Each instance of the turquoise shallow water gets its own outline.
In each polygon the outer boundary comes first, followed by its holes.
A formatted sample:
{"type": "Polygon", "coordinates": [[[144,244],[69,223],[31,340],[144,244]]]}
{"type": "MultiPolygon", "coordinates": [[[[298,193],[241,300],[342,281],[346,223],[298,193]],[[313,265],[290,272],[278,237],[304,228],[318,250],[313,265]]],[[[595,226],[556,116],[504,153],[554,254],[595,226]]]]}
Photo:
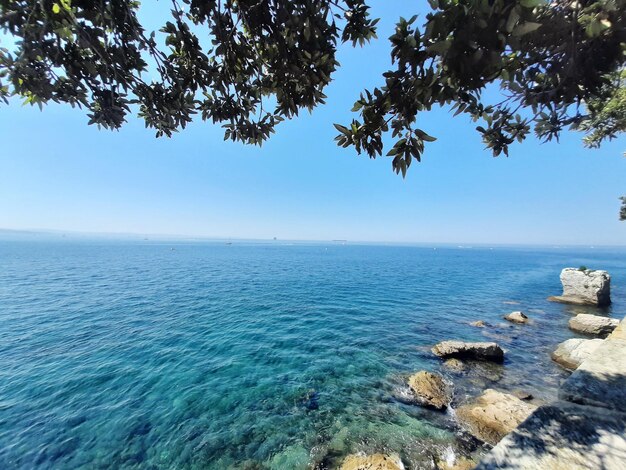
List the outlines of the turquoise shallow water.
{"type": "Polygon", "coordinates": [[[444,372],[456,385],[456,405],[486,387],[530,390],[541,400],[551,399],[565,374],[548,359],[555,344],[574,335],[566,327],[572,313],[585,311],[623,317],[626,310],[626,256],[623,251],[567,249],[508,249],[252,243],[176,243],[83,241],[0,241],[0,468],[155,468],[264,469],[331,468],[350,452],[399,452],[408,468],[428,468],[437,456],[485,451],[479,444],[465,437],[451,413],[442,414],[407,404],[404,384],[408,373],[424,368],[444,372]],[[548,303],[546,297],[560,292],[559,273],[562,267],[583,265],[612,272],[614,305],[605,311],[548,303]],[[504,366],[477,367],[470,373],[455,376],[430,354],[429,347],[442,339],[495,340],[508,350],[504,366]],[[525,328],[502,324],[501,315],[521,308],[535,321],[525,328]],[[480,318],[494,325],[478,330],[467,323],[480,318]]]}

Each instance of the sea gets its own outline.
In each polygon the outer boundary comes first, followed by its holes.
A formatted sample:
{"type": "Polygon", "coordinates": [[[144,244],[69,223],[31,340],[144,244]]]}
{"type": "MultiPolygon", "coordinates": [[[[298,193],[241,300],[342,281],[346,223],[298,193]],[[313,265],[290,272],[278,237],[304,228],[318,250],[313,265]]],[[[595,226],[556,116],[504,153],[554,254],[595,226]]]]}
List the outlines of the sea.
{"type": "Polygon", "coordinates": [[[438,461],[453,463],[460,457],[480,458],[490,447],[472,438],[456,418],[455,408],[489,388],[532,393],[536,405],[554,399],[559,385],[569,374],[549,359],[558,342],[577,336],[566,327],[575,313],[591,313],[621,318],[626,314],[626,250],[621,248],[388,245],[341,242],[317,243],[273,241],[198,241],[45,237],[0,240],[0,469],[333,469],[349,454],[397,453],[407,469],[434,468],[438,461]],[[556,304],[545,299],[561,292],[559,277],[562,268],[584,266],[611,272],[613,305],[604,309],[556,304]],[[498,342],[506,351],[504,365],[474,363],[461,370],[448,367],[429,350],[437,342],[450,339],[498,342]],[[452,407],[443,412],[423,408],[412,402],[406,379],[417,370],[436,371],[455,385],[452,407]],[[529,325],[512,325],[502,319],[503,315],[520,309],[532,319],[529,325]],[[477,319],[488,323],[484,329],[469,325],[477,319]]]}

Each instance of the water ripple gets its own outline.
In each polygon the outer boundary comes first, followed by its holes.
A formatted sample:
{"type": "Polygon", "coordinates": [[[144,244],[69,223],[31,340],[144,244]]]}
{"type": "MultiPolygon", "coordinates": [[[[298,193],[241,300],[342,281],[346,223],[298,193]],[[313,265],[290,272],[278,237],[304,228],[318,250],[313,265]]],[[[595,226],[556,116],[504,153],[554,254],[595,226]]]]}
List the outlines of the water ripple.
{"type": "Polygon", "coordinates": [[[571,336],[565,327],[571,314],[585,309],[547,303],[544,298],[559,291],[558,273],[563,266],[583,264],[612,271],[615,303],[605,314],[623,310],[626,261],[623,253],[606,251],[439,249],[411,247],[304,245],[285,246],[238,243],[229,246],[213,243],[169,244],[104,242],[0,242],[0,469],[62,468],[307,468],[312,464],[333,465],[349,452],[398,451],[415,469],[430,461],[433,452],[448,456],[458,444],[459,429],[452,413],[440,414],[406,404],[406,375],[421,368],[440,370],[440,365],[427,349],[441,339],[497,340],[508,350],[505,366],[480,369],[472,377],[454,377],[459,401],[486,386],[529,389],[542,399],[551,399],[564,373],[548,359],[553,344],[571,336]],[[513,309],[527,310],[536,323],[521,330],[502,323],[502,315],[513,309]],[[496,326],[482,330],[468,325],[479,318],[496,326]]]}

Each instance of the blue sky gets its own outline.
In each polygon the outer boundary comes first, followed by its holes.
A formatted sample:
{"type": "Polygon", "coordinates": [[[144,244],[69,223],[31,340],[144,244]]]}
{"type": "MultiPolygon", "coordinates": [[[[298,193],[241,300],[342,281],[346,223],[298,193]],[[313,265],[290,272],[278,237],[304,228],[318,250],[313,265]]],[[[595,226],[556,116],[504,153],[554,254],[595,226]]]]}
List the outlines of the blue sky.
{"type": "MultiPolygon", "coordinates": [[[[417,2],[395,1],[374,2],[373,15],[381,17],[379,40],[362,49],[343,46],[338,57],[342,65],[327,92],[327,105],[278,127],[276,135],[260,149],[222,141],[222,129],[199,121],[171,139],[158,139],[134,116],[120,132],[111,132],[87,126],[83,112],[65,106],[50,105],[42,111],[15,103],[0,108],[2,148],[0,155],[0,228],[187,235],[213,237],[302,239],[307,240],[346,239],[356,241],[620,245],[626,242],[626,222],[618,222],[619,196],[626,193],[626,138],[610,142],[598,150],[583,149],[580,134],[565,134],[560,143],[541,144],[532,138],[511,149],[510,157],[493,158],[484,148],[474,124],[464,117],[453,118],[449,110],[438,110],[419,116],[419,126],[440,140],[428,146],[422,163],[412,165],[405,180],[392,172],[389,158],[372,160],[335,146],[333,122],[350,122],[350,108],[363,88],[381,84],[380,74],[389,66],[388,38],[399,15],[412,16],[417,2]]],[[[147,20],[158,24],[156,11],[144,11],[147,20]]],[[[165,1],[149,8],[167,8],[165,1]]]]}

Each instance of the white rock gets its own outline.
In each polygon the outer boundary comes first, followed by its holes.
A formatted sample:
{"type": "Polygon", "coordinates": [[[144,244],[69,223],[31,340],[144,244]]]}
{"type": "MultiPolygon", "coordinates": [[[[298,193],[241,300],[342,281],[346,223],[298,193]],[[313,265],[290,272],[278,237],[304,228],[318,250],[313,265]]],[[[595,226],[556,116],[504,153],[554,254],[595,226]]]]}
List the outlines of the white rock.
{"type": "Polygon", "coordinates": [[[601,339],[569,339],[559,344],[557,348],[551,355],[552,359],[559,364],[567,369],[574,370],[585,360],[602,344],[603,340],[601,339]]]}
{"type": "Polygon", "coordinates": [[[580,314],[569,320],[569,328],[576,332],[583,334],[602,337],[603,338],[609,335],[619,324],[619,320],[601,316],[588,314],[580,314]]]}
{"type": "Polygon", "coordinates": [[[563,292],[561,296],[550,297],[549,300],[560,302],[588,305],[604,306],[611,304],[610,295],[610,276],[607,271],[597,270],[584,270],[573,268],[565,268],[561,273],[560,278],[563,288],[563,292]]]}
{"type": "Polygon", "coordinates": [[[511,312],[511,313],[504,316],[503,318],[510,322],[523,324],[528,323],[528,318],[523,312],[519,311],[514,311],[516,312],[511,312]]]}

